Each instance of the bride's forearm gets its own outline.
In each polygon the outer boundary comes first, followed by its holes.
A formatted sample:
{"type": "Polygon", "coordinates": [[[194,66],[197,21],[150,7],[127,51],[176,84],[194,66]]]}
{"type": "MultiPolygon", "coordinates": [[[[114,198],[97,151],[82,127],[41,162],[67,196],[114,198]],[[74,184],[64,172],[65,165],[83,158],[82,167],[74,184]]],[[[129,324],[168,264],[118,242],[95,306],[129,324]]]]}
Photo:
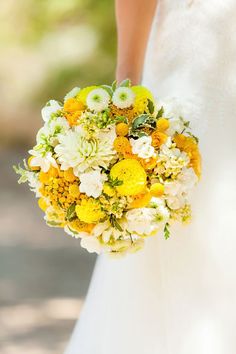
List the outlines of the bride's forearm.
{"type": "Polygon", "coordinates": [[[130,78],[133,84],[136,84],[140,82],[142,73],[146,48],[152,22],[157,4],[157,0],[116,0],[116,14],[117,28],[118,44],[117,57],[116,80],[119,82],[126,78],[130,78]]]}

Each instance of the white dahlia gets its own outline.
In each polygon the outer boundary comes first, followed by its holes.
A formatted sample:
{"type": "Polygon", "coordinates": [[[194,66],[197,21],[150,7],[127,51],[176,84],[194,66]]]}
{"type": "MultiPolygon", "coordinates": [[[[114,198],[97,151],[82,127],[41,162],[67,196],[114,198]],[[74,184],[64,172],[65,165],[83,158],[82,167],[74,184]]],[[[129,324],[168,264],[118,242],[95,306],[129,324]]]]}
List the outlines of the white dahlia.
{"type": "Polygon", "coordinates": [[[122,109],[130,107],[134,102],[135,96],[134,92],[129,88],[127,87],[120,87],[116,89],[112,97],[112,101],[115,106],[122,109]]]}
{"type": "Polygon", "coordinates": [[[87,137],[85,133],[80,127],[76,127],[75,130],[70,130],[63,134],[58,135],[59,144],[55,147],[55,151],[62,170],[66,170],[71,167],[72,167],[76,176],[80,176],[80,174],[84,172],[88,169],[97,169],[98,167],[102,167],[106,169],[113,158],[115,153],[111,140],[105,138],[101,140],[97,137],[87,137]]]}
{"type": "Polygon", "coordinates": [[[110,99],[110,96],[107,91],[101,88],[97,88],[93,90],[88,94],[86,101],[88,107],[91,111],[100,112],[108,108],[109,103],[110,99]]]}

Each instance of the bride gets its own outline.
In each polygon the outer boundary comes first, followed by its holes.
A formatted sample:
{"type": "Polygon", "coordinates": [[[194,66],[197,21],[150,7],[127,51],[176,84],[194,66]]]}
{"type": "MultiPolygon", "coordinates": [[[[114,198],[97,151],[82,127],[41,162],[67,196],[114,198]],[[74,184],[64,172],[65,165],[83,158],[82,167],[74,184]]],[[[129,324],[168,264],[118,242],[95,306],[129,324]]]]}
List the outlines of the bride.
{"type": "Polygon", "coordinates": [[[187,227],[175,226],[172,230],[172,237],[166,241],[162,235],[148,239],[144,251],[126,258],[113,260],[103,256],[99,256],[83,311],[79,322],[76,326],[65,354],[236,354],[236,229],[234,220],[236,213],[236,164],[235,160],[236,144],[236,4],[234,0],[116,0],[116,7],[118,34],[118,52],[117,81],[129,77],[134,85],[141,81],[156,94],[157,99],[168,99],[173,103],[181,102],[185,108],[184,116],[190,121],[194,130],[199,137],[203,160],[203,176],[193,201],[193,223],[187,227]]]}

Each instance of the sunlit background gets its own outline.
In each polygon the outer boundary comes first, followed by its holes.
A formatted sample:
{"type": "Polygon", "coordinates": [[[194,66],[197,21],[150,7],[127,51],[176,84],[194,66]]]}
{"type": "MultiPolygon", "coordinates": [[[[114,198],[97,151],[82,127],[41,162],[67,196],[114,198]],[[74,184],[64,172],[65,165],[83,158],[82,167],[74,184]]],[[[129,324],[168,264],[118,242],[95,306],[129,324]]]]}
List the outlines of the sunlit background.
{"type": "Polygon", "coordinates": [[[58,229],[49,228],[44,224],[43,215],[37,206],[32,194],[26,186],[17,184],[17,179],[11,167],[24,157],[29,149],[34,143],[36,131],[41,125],[40,108],[51,98],[62,99],[64,94],[73,87],[101,83],[110,82],[114,79],[115,56],[115,30],[113,0],[20,0],[0,1],[0,92],[1,96],[0,105],[0,221],[1,225],[0,248],[0,354],[59,354],[63,352],[81,308],[88,286],[95,258],[79,248],[79,242],[71,238],[58,229]]]}

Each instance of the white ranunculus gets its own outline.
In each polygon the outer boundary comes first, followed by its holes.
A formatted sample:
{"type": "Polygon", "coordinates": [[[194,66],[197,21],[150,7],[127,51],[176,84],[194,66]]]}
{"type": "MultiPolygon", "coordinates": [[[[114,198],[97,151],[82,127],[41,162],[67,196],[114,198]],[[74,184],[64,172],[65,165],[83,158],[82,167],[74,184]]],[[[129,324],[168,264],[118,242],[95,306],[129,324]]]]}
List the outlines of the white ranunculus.
{"type": "Polygon", "coordinates": [[[108,179],[107,178],[106,174],[102,174],[100,170],[98,169],[99,170],[94,170],[84,173],[79,176],[81,184],[80,185],[80,191],[88,196],[93,196],[91,197],[97,198],[101,195],[103,188],[104,181],[108,179]]]}
{"type": "Polygon", "coordinates": [[[40,167],[43,172],[47,172],[51,166],[57,168],[58,166],[56,161],[52,155],[52,152],[48,152],[44,155],[42,157],[41,152],[42,151],[30,150],[29,153],[33,156],[34,156],[30,162],[31,166],[40,167]]]}
{"type": "Polygon", "coordinates": [[[112,97],[113,104],[117,107],[122,109],[130,107],[134,102],[135,96],[134,92],[129,88],[127,87],[120,87],[116,89],[112,97]]]}
{"type": "Polygon", "coordinates": [[[91,111],[100,112],[108,108],[109,103],[110,99],[110,96],[107,91],[102,88],[97,88],[93,90],[88,94],[86,101],[88,107],[91,111]]]}
{"type": "Polygon", "coordinates": [[[79,87],[75,87],[69,92],[68,92],[64,98],[64,102],[65,101],[70,98],[73,98],[79,93],[80,89],[79,87]]]}
{"type": "Polygon", "coordinates": [[[153,146],[151,145],[152,141],[152,138],[149,136],[144,136],[137,139],[136,140],[131,138],[130,141],[132,148],[132,152],[142,158],[149,158],[155,156],[155,150],[153,146]]]}
{"type": "Polygon", "coordinates": [[[81,247],[85,248],[89,253],[95,253],[100,254],[102,250],[102,246],[97,238],[90,235],[88,236],[82,237],[81,242],[81,247]]]}
{"type": "Polygon", "coordinates": [[[57,111],[62,109],[62,106],[55,100],[50,100],[47,104],[41,111],[42,117],[45,122],[48,122],[50,119],[52,114],[57,112],[57,111]]]}

